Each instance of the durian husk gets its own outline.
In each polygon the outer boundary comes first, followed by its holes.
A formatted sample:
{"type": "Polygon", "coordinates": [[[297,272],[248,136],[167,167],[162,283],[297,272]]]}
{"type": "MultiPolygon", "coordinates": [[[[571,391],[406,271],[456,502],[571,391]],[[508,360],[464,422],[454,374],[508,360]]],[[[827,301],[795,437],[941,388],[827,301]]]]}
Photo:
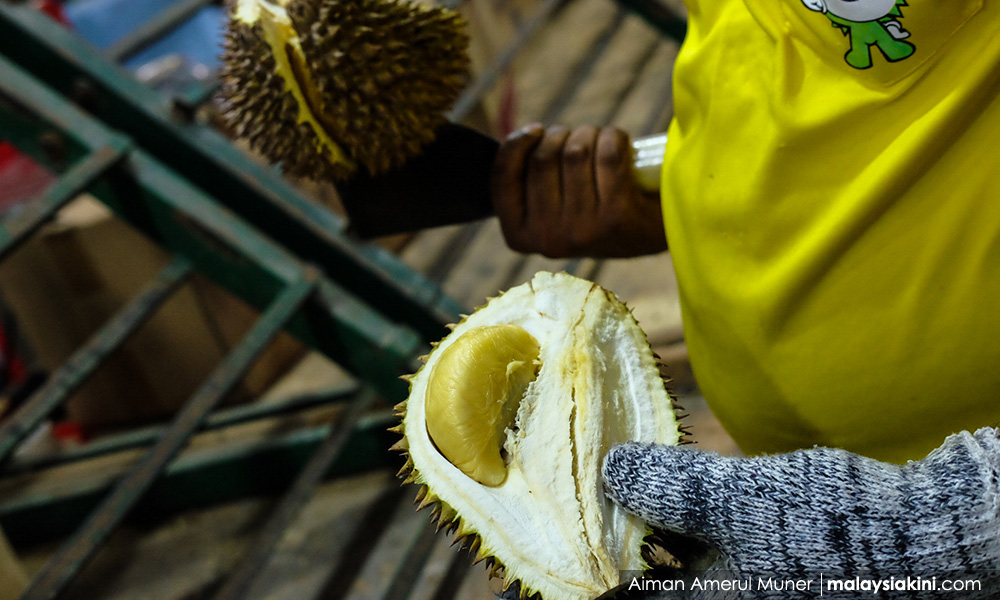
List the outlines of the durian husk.
{"type": "Polygon", "coordinates": [[[249,145],[291,175],[320,180],[341,180],[352,176],[360,164],[374,175],[401,165],[434,139],[434,132],[445,120],[444,115],[469,78],[468,40],[463,19],[454,11],[403,0],[234,0],[224,45],[220,106],[223,117],[235,136],[247,139],[249,145]]]}
{"type": "Polygon", "coordinates": [[[430,353],[426,365],[412,377],[409,399],[398,407],[403,438],[395,448],[406,453],[406,465],[399,474],[420,487],[418,508],[433,507],[433,518],[475,552],[477,560],[489,560],[494,573],[502,572],[505,588],[518,580],[522,596],[536,594],[547,600],[588,600],[618,585],[624,571],[644,571],[643,544],[650,531],[646,524],[622,510],[604,495],[600,469],[605,453],[615,444],[631,440],[675,445],[682,440],[671,397],[660,377],[657,360],[629,309],[612,294],[595,284],[563,273],[539,273],[528,283],[508,291],[467,317],[430,353]],[[509,322],[524,328],[541,342],[540,365],[537,378],[529,385],[504,442],[508,471],[504,484],[494,487],[476,482],[445,459],[428,436],[424,404],[428,380],[438,355],[472,328],[509,322]]]}

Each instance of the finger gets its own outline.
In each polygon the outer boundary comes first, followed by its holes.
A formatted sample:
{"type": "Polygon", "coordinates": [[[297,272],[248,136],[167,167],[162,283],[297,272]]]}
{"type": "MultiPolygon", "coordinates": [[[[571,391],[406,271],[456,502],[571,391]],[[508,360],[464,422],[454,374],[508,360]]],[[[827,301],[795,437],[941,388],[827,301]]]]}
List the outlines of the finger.
{"type": "Polygon", "coordinates": [[[582,126],[574,129],[567,138],[562,157],[563,213],[568,216],[592,213],[596,210],[597,199],[594,163],[598,130],[592,126],[582,126]]]}
{"type": "Polygon", "coordinates": [[[719,495],[715,491],[730,479],[732,460],[710,453],[652,444],[628,443],[614,447],[606,456],[603,468],[605,487],[609,495],[622,507],[650,524],[668,531],[696,537],[722,547],[726,546],[725,540],[726,532],[719,527],[719,514],[726,507],[716,506],[711,500],[719,495]]]}
{"type": "Polygon", "coordinates": [[[562,201],[561,162],[562,151],[569,134],[565,127],[553,126],[548,129],[534,150],[528,161],[526,181],[526,222],[533,236],[544,245],[554,232],[558,234],[562,201]]]}
{"type": "Polygon", "coordinates": [[[631,171],[633,159],[630,139],[626,133],[616,128],[603,128],[597,137],[595,162],[594,166],[598,201],[601,205],[601,210],[614,210],[618,202],[627,196],[635,185],[631,171]]]}
{"type": "Polygon", "coordinates": [[[512,134],[500,147],[491,172],[490,190],[495,211],[509,245],[517,250],[525,236],[526,203],[525,190],[528,157],[541,140],[545,129],[539,124],[530,124],[512,134]]]}

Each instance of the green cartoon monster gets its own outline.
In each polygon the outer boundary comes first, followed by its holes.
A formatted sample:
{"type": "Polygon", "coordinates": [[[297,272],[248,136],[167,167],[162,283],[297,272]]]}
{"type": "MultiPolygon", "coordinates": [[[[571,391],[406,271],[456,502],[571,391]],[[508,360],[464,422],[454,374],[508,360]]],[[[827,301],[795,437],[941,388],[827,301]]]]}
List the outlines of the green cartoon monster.
{"type": "Polygon", "coordinates": [[[916,49],[914,45],[904,40],[911,34],[903,28],[897,19],[903,18],[901,7],[907,6],[906,0],[802,0],[803,4],[811,10],[824,14],[850,38],[851,48],[845,55],[846,63],[858,69],[867,69],[873,65],[871,48],[875,46],[879,49],[887,61],[894,62],[905,59],[913,54],[916,49]]]}

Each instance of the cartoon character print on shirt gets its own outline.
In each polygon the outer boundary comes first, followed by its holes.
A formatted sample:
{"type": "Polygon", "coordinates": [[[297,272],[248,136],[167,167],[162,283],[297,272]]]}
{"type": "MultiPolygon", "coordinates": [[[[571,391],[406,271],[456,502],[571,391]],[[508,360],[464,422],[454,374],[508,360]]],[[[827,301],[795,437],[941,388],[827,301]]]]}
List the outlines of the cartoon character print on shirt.
{"type": "Polygon", "coordinates": [[[887,61],[892,62],[900,61],[912,55],[917,48],[911,43],[904,40],[910,36],[910,32],[903,28],[898,19],[904,18],[900,7],[908,6],[906,0],[802,0],[803,4],[811,10],[825,14],[832,21],[833,27],[839,27],[850,40],[850,49],[845,55],[846,62],[851,66],[858,69],[867,69],[873,66],[872,51],[873,46],[878,48],[887,61]]]}

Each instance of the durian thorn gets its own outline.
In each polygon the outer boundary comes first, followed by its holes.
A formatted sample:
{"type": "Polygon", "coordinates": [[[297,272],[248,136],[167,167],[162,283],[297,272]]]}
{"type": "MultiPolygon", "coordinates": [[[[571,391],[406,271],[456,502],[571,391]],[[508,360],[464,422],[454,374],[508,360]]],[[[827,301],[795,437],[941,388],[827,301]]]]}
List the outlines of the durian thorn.
{"type": "Polygon", "coordinates": [[[400,379],[408,383],[412,382],[414,375],[412,374],[407,374],[399,376],[399,380],[400,379]]]}
{"type": "Polygon", "coordinates": [[[409,449],[409,444],[407,438],[404,437],[392,446],[390,448],[391,451],[403,452],[409,449]]]}
{"type": "Polygon", "coordinates": [[[387,428],[387,432],[398,434],[403,434],[404,429],[402,423],[399,424],[389,428],[387,428]]]}
{"type": "Polygon", "coordinates": [[[418,360],[423,363],[426,363],[429,356],[428,354],[423,354],[425,355],[418,356],[417,359],[418,360]]]}
{"type": "Polygon", "coordinates": [[[435,348],[439,346],[441,342],[439,341],[431,341],[429,345],[433,348],[435,348]]]}
{"type": "Polygon", "coordinates": [[[457,324],[455,323],[449,323],[444,326],[449,330],[452,331],[457,327],[457,324]]]}
{"type": "Polygon", "coordinates": [[[481,544],[481,538],[478,536],[473,536],[473,540],[469,543],[468,548],[469,553],[476,555],[475,564],[484,560],[488,557],[488,555],[480,552],[481,544]]]}
{"type": "Polygon", "coordinates": [[[437,514],[436,518],[432,516],[435,521],[435,532],[437,533],[444,529],[446,534],[454,531],[454,529],[458,527],[460,519],[456,518],[453,518],[446,515],[443,510],[437,514]]]}
{"type": "Polygon", "coordinates": [[[424,494],[424,497],[418,498],[419,502],[416,509],[418,512],[426,508],[435,504],[435,500],[432,496],[424,494]]]}
{"type": "Polygon", "coordinates": [[[416,496],[414,502],[416,503],[424,500],[427,496],[428,491],[426,486],[420,486],[416,492],[416,496]]]}
{"type": "Polygon", "coordinates": [[[404,400],[393,407],[394,410],[398,412],[405,412],[406,406],[407,406],[407,402],[408,401],[404,400]]]}
{"type": "Polygon", "coordinates": [[[503,565],[495,561],[490,567],[489,578],[492,579],[497,577],[503,573],[503,565]]]}

